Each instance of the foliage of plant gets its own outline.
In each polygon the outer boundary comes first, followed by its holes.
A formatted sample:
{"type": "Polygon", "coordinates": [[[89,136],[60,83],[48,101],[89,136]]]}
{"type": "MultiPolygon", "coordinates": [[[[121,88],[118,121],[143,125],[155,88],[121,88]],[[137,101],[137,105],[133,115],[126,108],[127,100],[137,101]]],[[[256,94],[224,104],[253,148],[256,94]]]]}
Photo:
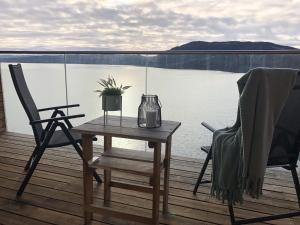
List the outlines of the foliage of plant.
{"type": "Polygon", "coordinates": [[[126,90],[132,86],[123,86],[122,84],[119,86],[118,87],[115,80],[113,77],[109,76],[106,80],[104,79],[99,79],[101,80],[97,82],[102,88],[95,91],[95,92],[99,93],[99,97],[103,96],[104,95],[122,95],[124,92],[126,90]]]}

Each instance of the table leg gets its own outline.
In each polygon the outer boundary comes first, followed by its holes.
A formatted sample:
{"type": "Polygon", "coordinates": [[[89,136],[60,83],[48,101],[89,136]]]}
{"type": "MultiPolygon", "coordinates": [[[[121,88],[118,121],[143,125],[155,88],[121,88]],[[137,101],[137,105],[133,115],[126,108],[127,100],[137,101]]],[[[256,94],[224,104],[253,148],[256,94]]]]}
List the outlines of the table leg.
{"type": "Polygon", "coordinates": [[[164,186],[163,203],[163,214],[167,214],[168,212],[168,204],[169,186],[170,166],[171,151],[171,147],[172,137],[169,137],[166,143],[165,147],[165,151],[164,168],[164,186]]]}
{"type": "MultiPolygon", "coordinates": [[[[111,181],[111,170],[104,169],[104,203],[107,207],[108,206],[110,205],[111,195],[111,185],[110,187],[111,181]]],[[[112,145],[112,137],[110,136],[104,136],[104,151],[111,149],[112,145]]]]}
{"type": "Polygon", "coordinates": [[[87,162],[92,159],[93,155],[93,136],[83,134],[82,137],[83,159],[84,157],[83,166],[83,179],[84,199],[83,205],[84,209],[84,214],[85,224],[90,224],[90,223],[93,218],[93,213],[88,210],[87,207],[91,204],[93,203],[93,169],[89,168],[87,162]]]}
{"type": "Polygon", "coordinates": [[[155,143],[154,148],[154,152],[153,171],[153,197],[152,216],[153,224],[155,225],[159,224],[159,219],[160,193],[160,171],[161,151],[161,143],[155,143]]]}

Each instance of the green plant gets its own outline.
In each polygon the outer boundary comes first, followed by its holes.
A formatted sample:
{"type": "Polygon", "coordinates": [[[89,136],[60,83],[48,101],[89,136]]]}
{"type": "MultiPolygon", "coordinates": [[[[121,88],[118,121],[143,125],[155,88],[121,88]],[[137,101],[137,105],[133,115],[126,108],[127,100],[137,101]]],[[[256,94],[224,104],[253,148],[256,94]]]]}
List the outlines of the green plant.
{"type": "Polygon", "coordinates": [[[115,80],[113,77],[109,76],[106,80],[104,79],[100,79],[100,81],[96,82],[103,88],[101,89],[95,90],[95,92],[99,93],[99,97],[103,96],[104,95],[122,95],[124,92],[126,90],[132,86],[123,86],[122,84],[119,86],[118,87],[115,80]]]}

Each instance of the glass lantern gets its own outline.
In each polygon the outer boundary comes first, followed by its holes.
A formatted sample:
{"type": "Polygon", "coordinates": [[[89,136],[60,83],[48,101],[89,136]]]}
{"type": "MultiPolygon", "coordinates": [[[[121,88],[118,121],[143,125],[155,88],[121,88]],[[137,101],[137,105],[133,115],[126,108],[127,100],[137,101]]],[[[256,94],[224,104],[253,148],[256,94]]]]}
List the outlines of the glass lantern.
{"type": "Polygon", "coordinates": [[[138,109],[138,125],[139,127],[152,128],[157,128],[161,126],[161,104],[159,100],[157,95],[145,95],[143,94],[141,98],[141,103],[138,109]]]}

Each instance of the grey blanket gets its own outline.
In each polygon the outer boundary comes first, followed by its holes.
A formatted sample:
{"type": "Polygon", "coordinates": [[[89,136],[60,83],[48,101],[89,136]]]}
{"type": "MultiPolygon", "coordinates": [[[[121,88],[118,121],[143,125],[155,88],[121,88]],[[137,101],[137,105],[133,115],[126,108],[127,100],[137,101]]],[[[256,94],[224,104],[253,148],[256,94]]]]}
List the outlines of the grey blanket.
{"type": "Polygon", "coordinates": [[[245,191],[253,197],[258,198],[261,193],[266,168],[275,125],[278,119],[291,90],[295,83],[298,70],[285,69],[255,68],[238,80],[238,87],[240,95],[237,119],[235,124],[231,127],[215,131],[213,136],[212,151],[212,185],[211,194],[222,200],[227,200],[233,203],[239,202],[242,203],[243,199],[243,194],[245,191]]]}

